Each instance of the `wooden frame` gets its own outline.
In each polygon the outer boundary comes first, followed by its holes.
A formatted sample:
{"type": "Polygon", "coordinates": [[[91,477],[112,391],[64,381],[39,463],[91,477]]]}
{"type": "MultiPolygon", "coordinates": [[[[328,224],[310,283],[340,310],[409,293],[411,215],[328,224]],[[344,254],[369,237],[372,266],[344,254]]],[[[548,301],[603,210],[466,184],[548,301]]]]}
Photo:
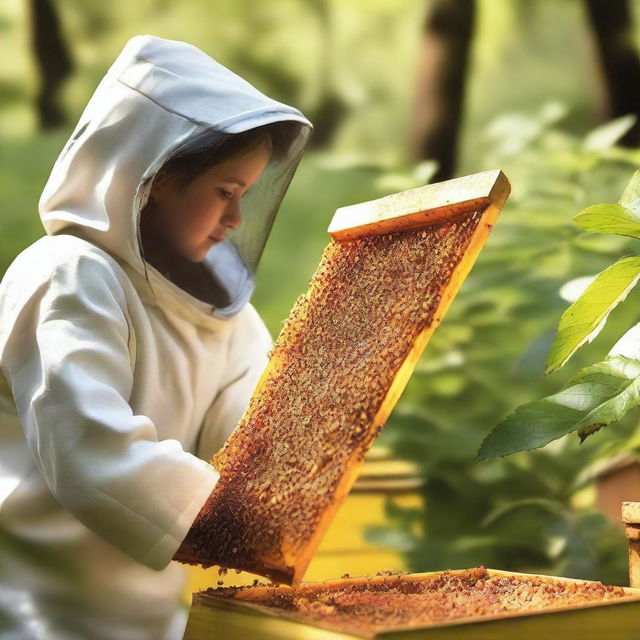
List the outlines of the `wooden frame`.
{"type": "Polygon", "coordinates": [[[402,230],[420,229],[483,209],[491,205],[500,210],[508,198],[510,191],[510,185],[502,170],[490,170],[389,195],[382,198],[344,207],[337,209],[328,229],[328,233],[338,242],[375,234],[391,233],[402,230]]]}

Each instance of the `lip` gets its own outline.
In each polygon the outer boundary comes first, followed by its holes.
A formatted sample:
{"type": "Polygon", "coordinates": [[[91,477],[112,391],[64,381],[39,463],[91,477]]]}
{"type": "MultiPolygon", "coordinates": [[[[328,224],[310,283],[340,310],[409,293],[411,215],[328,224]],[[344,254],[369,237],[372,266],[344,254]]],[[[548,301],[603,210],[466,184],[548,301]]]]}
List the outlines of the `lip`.
{"type": "Polygon", "coordinates": [[[224,236],[209,236],[209,239],[211,239],[217,242],[221,242],[224,240],[224,236]]]}

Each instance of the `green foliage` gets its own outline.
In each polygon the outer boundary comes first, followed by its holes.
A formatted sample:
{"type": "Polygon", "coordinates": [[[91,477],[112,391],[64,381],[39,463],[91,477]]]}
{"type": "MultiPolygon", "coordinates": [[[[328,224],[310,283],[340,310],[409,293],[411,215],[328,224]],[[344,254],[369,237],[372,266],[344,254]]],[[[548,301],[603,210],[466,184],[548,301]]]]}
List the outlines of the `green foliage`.
{"type": "MultiPolygon", "coordinates": [[[[560,104],[549,104],[536,113],[502,114],[486,127],[487,153],[484,168],[502,167],[512,184],[512,194],[477,262],[426,351],[382,434],[379,442],[419,465],[425,478],[422,535],[396,514],[388,514],[389,526],[367,531],[369,541],[403,550],[412,570],[425,571],[482,564],[498,568],[597,579],[622,585],[626,580],[626,542],[619,526],[608,522],[593,504],[592,483],[599,464],[613,456],[640,450],[634,415],[626,414],[616,430],[579,445],[578,439],[559,439],[542,449],[478,463],[475,456],[488,429],[527,401],[557,393],[558,382],[542,375],[557,323],[565,305],[566,283],[583,285],[577,279],[604,269],[630,253],[630,237],[584,233],[570,221],[573,214],[594,202],[606,201],[613,188],[621,192],[639,156],[635,150],[625,150],[604,144],[604,135],[573,136],[562,125],[569,112],[560,104]]],[[[625,389],[623,358],[640,359],[628,342],[611,351],[610,371],[586,377],[586,383],[602,390],[601,412],[611,418],[631,396],[625,389]]],[[[625,331],[633,321],[640,292],[631,291],[629,303],[613,310],[599,340],[606,342],[625,331]]],[[[603,357],[594,355],[598,342],[584,346],[571,358],[578,371],[603,357]]],[[[567,385],[572,375],[564,369],[555,375],[567,385]]]]}
{"type": "Polygon", "coordinates": [[[617,234],[636,238],[640,238],[640,217],[628,209],[619,205],[611,204],[601,204],[588,207],[578,214],[574,219],[576,225],[588,231],[595,232],[617,234]]]}
{"type": "Polygon", "coordinates": [[[640,277],[640,257],[628,257],[620,260],[600,273],[591,283],[577,301],[570,306],[562,315],[558,331],[550,350],[546,372],[550,373],[562,367],[574,352],[586,342],[590,342],[599,334],[612,310],[625,299],[640,277]]]}
{"type": "MultiPolygon", "coordinates": [[[[543,446],[571,432],[578,431],[581,441],[601,428],[619,420],[640,403],[640,363],[636,358],[640,351],[638,330],[635,326],[616,345],[606,360],[583,369],[559,392],[541,400],[524,404],[497,425],[483,442],[479,454],[480,459],[502,456],[543,446]]],[[[548,358],[547,373],[556,370],[563,366],[579,347],[592,340],[599,334],[613,309],[624,300],[640,279],[640,255],[620,259],[595,277],[576,301],[564,312],[548,358]]],[[[636,238],[640,232],[640,199],[638,195],[640,172],[636,172],[625,189],[617,205],[602,204],[588,207],[575,217],[574,221],[587,231],[621,235],[636,238]]]]}
{"type": "Polygon", "coordinates": [[[604,151],[609,149],[630,130],[635,123],[636,117],[632,114],[630,114],[606,123],[598,127],[589,133],[583,140],[583,148],[587,151],[604,151]]]}
{"type": "MultiPolygon", "coordinates": [[[[630,253],[627,237],[584,233],[569,220],[573,213],[622,191],[631,167],[640,166],[640,150],[619,149],[614,144],[629,122],[625,118],[578,137],[594,118],[585,89],[592,73],[583,60],[580,3],[556,3],[551,13],[543,3],[500,3],[480,1],[472,73],[470,77],[459,175],[501,167],[510,178],[514,192],[480,258],[437,332],[383,433],[381,443],[419,464],[425,479],[425,509],[404,509],[388,501],[388,526],[369,532],[370,540],[402,550],[414,571],[485,565],[498,568],[559,574],[622,583],[626,578],[626,544],[620,527],[609,525],[593,507],[588,488],[598,463],[615,455],[640,449],[635,420],[626,415],[616,427],[578,447],[577,439],[559,439],[542,449],[476,464],[474,457],[486,431],[522,403],[556,392],[560,384],[541,375],[557,322],[566,304],[558,291],[630,253]],[[550,102],[536,111],[527,108],[549,94],[568,103],[550,102]]],[[[34,133],[33,102],[36,84],[30,53],[23,41],[25,13],[19,0],[9,0],[0,9],[0,76],[5,95],[0,100],[0,191],[4,197],[0,225],[0,273],[20,250],[43,233],[37,214],[37,200],[55,158],[92,91],[128,37],[142,32],[193,42],[267,92],[312,112],[327,89],[336,90],[351,107],[330,154],[306,154],[287,194],[260,266],[254,303],[275,335],[293,300],[305,288],[327,239],[326,225],[334,208],[423,184],[433,175],[434,164],[399,166],[407,135],[414,80],[404,71],[413,67],[425,2],[368,2],[365,16],[360,2],[330,2],[331,22],[321,22],[316,3],[207,3],[166,1],[59,3],[63,21],[78,67],[64,94],[70,119],[68,130],[45,136],[34,133]]],[[[635,320],[633,308],[640,300],[632,290],[629,302],[613,311],[597,342],[583,346],[569,362],[578,369],[604,357],[594,349],[621,334],[635,320]]],[[[640,360],[638,333],[631,330],[609,353],[640,360]]],[[[633,212],[637,190],[618,203],[633,212]]]]}
{"type": "Polygon", "coordinates": [[[640,402],[640,361],[617,356],[585,368],[569,381],[563,390],[544,399],[524,404],[499,424],[484,441],[478,455],[480,460],[541,447],[562,436],[578,430],[585,434],[593,433],[595,429],[618,420],[640,402]]]}

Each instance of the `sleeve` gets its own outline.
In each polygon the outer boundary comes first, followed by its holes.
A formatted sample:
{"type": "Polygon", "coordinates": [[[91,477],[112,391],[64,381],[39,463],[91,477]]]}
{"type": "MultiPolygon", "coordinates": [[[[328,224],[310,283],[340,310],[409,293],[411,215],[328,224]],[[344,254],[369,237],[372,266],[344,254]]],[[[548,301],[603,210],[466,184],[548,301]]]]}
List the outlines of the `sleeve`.
{"type": "Polygon", "coordinates": [[[11,387],[30,451],[46,483],[57,501],[91,530],[142,564],[157,570],[167,566],[219,478],[214,468],[186,451],[176,439],[158,441],[156,427],[148,416],[134,414],[129,402],[133,384],[133,371],[128,347],[129,331],[124,290],[108,261],[98,255],[83,255],[51,265],[50,278],[25,293],[22,278],[14,278],[14,285],[1,291],[0,362],[11,387]]]}
{"type": "Polygon", "coordinates": [[[230,342],[224,380],[220,389],[204,417],[196,453],[202,460],[209,460],[216,451],[221,448],[241,418],[250,401],[253,392],[269,360],[269,352],[273,345],[273,341],[269,331],[255,309],[251,304],[246,304],[230,342]]]}

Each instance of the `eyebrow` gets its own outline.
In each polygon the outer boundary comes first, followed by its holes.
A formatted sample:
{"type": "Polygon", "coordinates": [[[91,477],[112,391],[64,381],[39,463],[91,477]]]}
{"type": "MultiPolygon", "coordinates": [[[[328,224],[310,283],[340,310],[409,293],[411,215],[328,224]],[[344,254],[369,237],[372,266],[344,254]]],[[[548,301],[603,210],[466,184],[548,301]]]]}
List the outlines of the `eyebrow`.
{"type": "Polygon", "coordinates": [[[246,183],[239,179],[230,177],[226,179],[225,178],[224,182],[231,183],[235,183],[243,187],[246,186],[246,183]]]}

